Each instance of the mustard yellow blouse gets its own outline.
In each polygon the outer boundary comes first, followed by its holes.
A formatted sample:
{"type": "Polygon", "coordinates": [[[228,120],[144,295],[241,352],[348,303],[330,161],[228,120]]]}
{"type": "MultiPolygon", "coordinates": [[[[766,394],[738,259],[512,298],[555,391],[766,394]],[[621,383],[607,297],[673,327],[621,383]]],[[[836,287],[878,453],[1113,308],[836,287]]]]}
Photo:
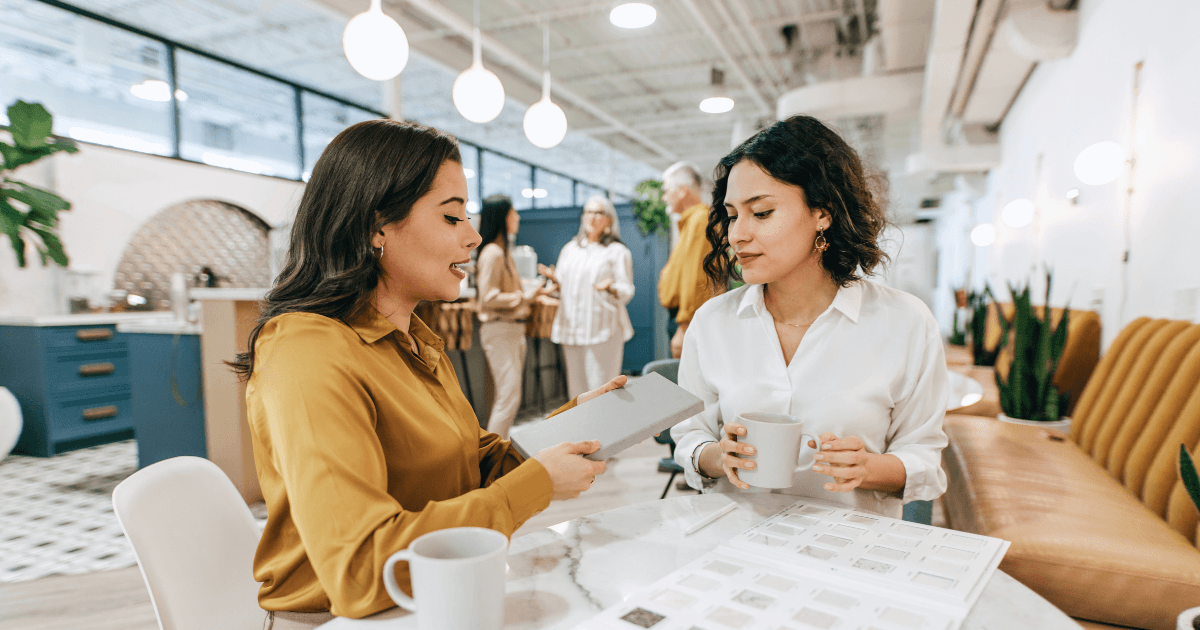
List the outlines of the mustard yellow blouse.
{"type": "MultiPolygon", "coordinates": [[[[254,370],[247,387],[247,408],[257,471],[270,516],[254,560],[254,577],[262,583],[258,599],[263,609],[300,612],[331,611],[334,615],[359,618],[393,606],[381,580],[385,559],[424,533],[455,526],[491,527],[509,536],[525,521],[548,506],[553,492],[548,474],[537,460],[525,461],[506,441],[481,429],[438,337],[414,314],[406,336],[371,306],[349,324],[309,312],[276,316],[263,327],[257,342],[254,370]],[[407,337],[415,338],[418,353],[414,354],[407,337]]],[[[396,572],[406,592],[408,588],[407,562],[396,572]]]]}
{"type": "Polygon", "coordinates": [[[697,203],[683,212],[680,219],[678,241],[660,275],[658,290],[661,304],[666,308],[677,308],[676,321],[681,324],[689,323],[696,310],[712,296],[707,284],[707,278],[703,270],[703,260],[712,248],[706,237],[709,206],[697,203]]]}

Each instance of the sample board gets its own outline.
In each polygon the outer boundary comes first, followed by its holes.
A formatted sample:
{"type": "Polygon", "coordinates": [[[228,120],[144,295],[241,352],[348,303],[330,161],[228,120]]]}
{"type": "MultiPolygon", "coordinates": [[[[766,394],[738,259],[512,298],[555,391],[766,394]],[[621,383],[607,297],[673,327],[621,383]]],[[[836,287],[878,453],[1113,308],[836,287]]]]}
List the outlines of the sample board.
{"type": "Polygon", "coordinates": [[[664,630],[957,630],[1005,554],[1008,541],[902,521],[804,499],[718,546],[715,550],[659,580],[646,589],[576,626],[577,630],[631,630],[637,628],[664,630]]]}

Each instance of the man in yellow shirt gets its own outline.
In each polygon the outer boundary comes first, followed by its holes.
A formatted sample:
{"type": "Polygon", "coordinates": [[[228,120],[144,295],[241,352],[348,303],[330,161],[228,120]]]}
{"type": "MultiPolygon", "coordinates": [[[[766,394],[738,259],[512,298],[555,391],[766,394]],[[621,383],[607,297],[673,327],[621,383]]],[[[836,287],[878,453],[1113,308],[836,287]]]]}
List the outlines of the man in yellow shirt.
{"type": "Polygon", "coordinates": [[[660,275],[658,290],[661,304],[668,309],[677,326],[671,341],[671,357],[680,358],[684,335],[694,313],[711,295],[703,269],[703,259],[712,250],[706,236],[709,206],[705,200],[705,183],[697,168],[686,162],[679,162],[668,168],[663,175],[663,197],[669,212],[679,217],[678,228],[679,236],[660,275]]]}

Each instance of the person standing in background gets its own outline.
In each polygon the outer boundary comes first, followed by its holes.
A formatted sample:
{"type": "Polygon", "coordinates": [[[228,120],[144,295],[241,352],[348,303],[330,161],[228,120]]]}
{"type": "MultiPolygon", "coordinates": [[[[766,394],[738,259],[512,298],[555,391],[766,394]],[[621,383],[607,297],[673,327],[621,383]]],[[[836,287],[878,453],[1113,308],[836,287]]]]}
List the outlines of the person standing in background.
{"type": "Polygon", "coordinates": [[[663,198],[671,215],[679,215],[679,236],[659,277],[658,291],[661,304],[668,310],[677,327],[671,339],[671,358],[681,358],[684,335],[694,313],[711,295],[703,269],[704,258],[712,250],[706,236],[709,205],[703,201],[704,181],[695,166],[685,162],[678,162],[663,172],[663,198]]]}
{"type": "Polygon", "coordinates": [[[579,234],[564,246],[554,269],[543,267],[542,271],[560,284],[560,301],[551,332],[551,340],[562,346],[566,363],[569,398],[594,388],[590,384],[594,382],[604,383],[621,374],[624,343],[633,337],[633,330],[626,306],[634,296],[632,254],[621,241],[616,211],[609,199],[595,195],[585,202],[579,234]]]}
{"type": "Polygon", "coordinates": [[[476,280],[480,340],[490,369],[494,385],[494,399],[489,416],[487,430],[506,440],[519,408],[522,396],[522,382],[526,352],[525,321],[530,313],[530,299],[550,291],[544,288],[528,295],[523,290],[519,273],[509,251],[509,237],[517,235],[521,218],[508,196],[494,195],[484,200],[481,213],[481,246],[478,253],[476,280]]]}

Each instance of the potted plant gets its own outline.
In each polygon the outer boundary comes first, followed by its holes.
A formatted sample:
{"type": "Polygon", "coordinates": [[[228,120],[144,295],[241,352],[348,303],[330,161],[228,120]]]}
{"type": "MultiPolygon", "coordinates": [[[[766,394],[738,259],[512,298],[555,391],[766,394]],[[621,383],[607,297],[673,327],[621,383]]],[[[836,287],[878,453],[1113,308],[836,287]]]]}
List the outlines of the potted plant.
{"type": "Polygon", "coordinates": [[[1045,302],[1041,319],[1031,302],[1028,282],[1020,291],[1009,284],[1014,310],[1011,320],[1000,313],[1001,338],[998,347],[1011,353],[1012,359],[1005,379],[997,369],[996,378],[1002,411],[998,417],[1003,420],[1025,423],[1034,423],[1044,427],[1065,430],[1069,427],[1069,419],[1060,418],[1059,409],[1067,406],[1067,394],[1059,392],[1053,380],[1066,343],[1070,312],[1066,308],[1056,326],[1052,320],[1049,302],[1052,274],[1047,271],[1045,302]]]}
{"type": "Polygon", "coordinates": [[[960,311],[963,311],[967,307],[968,295],[965,289],[959,288],[952,288],[955,299],[955,306],[951,333],[948,339],[948,344],[959,346],[965,346],[966,342],[966,332],[960,320],[960,311]]]}
{"type": "Polygon", "coordinates": [[[57,233],[57,213],[70,209],[70,203],[56,195],[10,178],[8,173],[54,153],[62,151],[73,153],[79,151],[73,140],[51,136],[52,116],[41,104],[18,101],[7,109],[12,144],[0,141],[0,155],[3,159],[0,169],[0,229],[9,239],[21,268],[26,266],[26,245],[31,242],[35,245],[41,257],[42,264],[52,261],[64,267],[68,265],[68,259],[57,233]]]}
{"type": "Polygon", "coordinates": [[[638,183],[635,187],[636,198],[633,202],[633,210],[638,219],[638,227],[643,236],[647,236],[654,232],[663,235],[669,234],[670,222],[665,201],[662,198],[662,182],[657,180],[649,179],[638,183]]]}
{"type": "MultiPolygon", "coordinates": [[[[1194,505],[1200,510],[1200,476],[1197,472],[1195,465],[1184,444],[1180,444],[1180,448],[1178,460],[1178,468],[1179,476],[1194,505]]],[[[1200,630],[1200,607],[1194,607],[1181,612],[1177,620],[1177,630],[1200,630]]]]}
{"type": "Polygon", "coordinates": [[[984,289],[979,292],[972,291],[967,294],[967,306],[971,314],[969,325],[971,340],[973,361],[975,366],[994,366],[999,347],[989,350],[985,348],[986,326],[989,301],[995,302],[989,286],[985,285],[984,289]]]}

